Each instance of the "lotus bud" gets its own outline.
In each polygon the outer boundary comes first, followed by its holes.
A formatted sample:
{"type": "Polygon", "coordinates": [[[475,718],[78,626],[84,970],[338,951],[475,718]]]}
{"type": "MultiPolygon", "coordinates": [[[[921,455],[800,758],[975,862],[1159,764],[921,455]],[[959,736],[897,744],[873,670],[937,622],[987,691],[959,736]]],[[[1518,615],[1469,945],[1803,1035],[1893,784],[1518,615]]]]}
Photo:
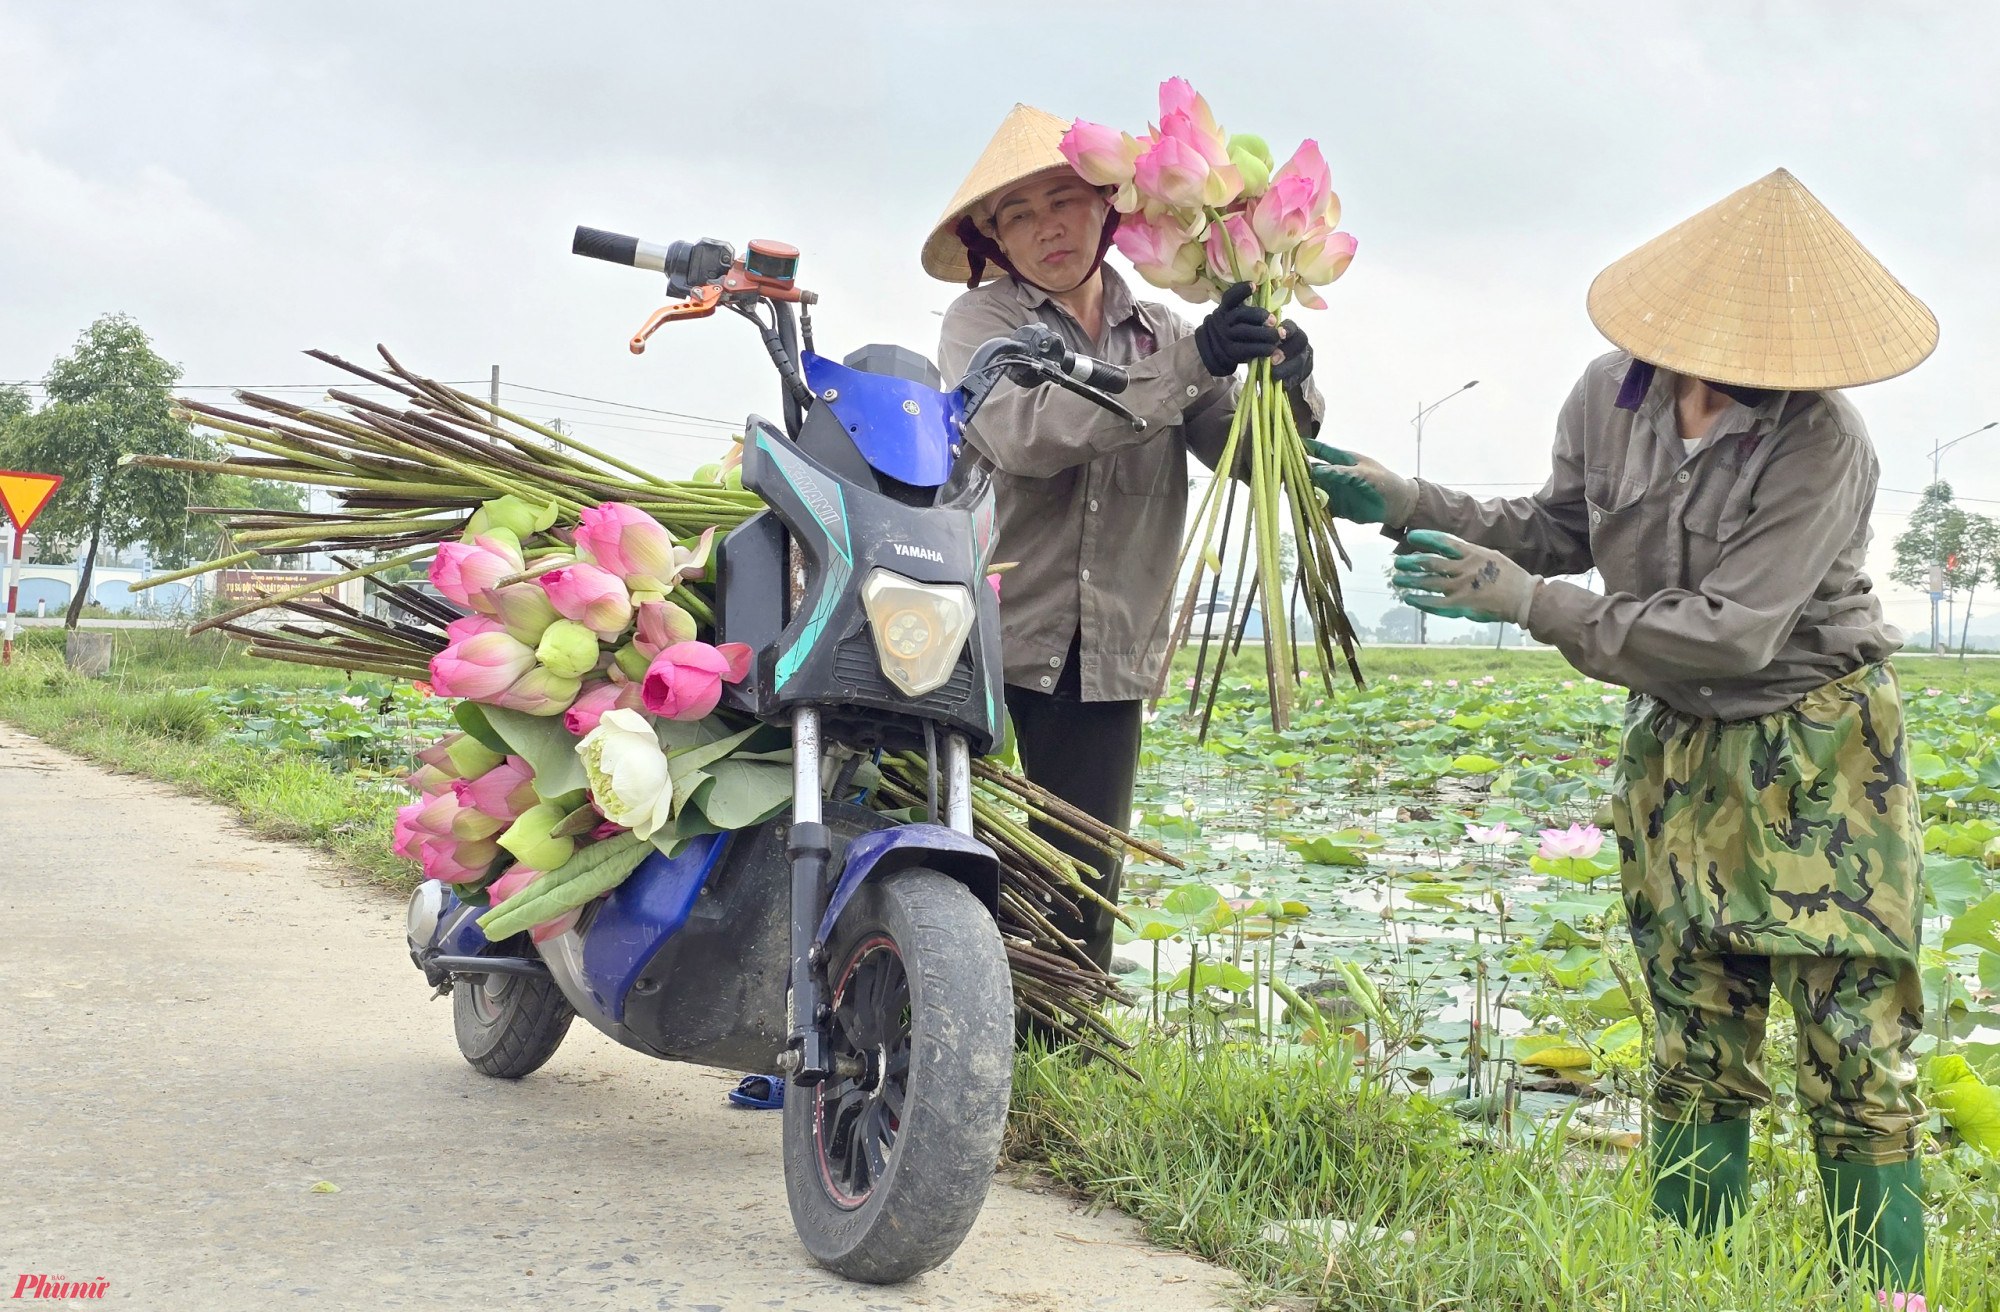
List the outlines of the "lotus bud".
{"type": "Polygon", "coordinates": [[[1250,210],[1250,225],[1264,249],[1277,255],[1294,250],[1314,224],[1313,183],[1307,178],[1297,173],[1274,179],[1269,188],[1250,210]]]}
{"type": "Polygon", "coordinates": [[[532,649],[514,639],[495,623],[487,621],[494,624],[492,630],[452,643],[432,658],[430,664],[432,686],[439,695],[490,701],[534,668],[535,657],[532,649]]]}
{"type": "Polygon", "coordinates": [[[486,814],[461,803],[453,817],[450,832],[452,837],[457,840],[472,841],[494,837],[507,827],[508,822],[486,814]]]}
{"type": "Polygon", "coordinates": [[[636,710],[642,707],[641,685],[637,680],[623,683],[614,682],[600,683],[586,688],[564,713],[564,728],[572,734],[581,737],[593,731],[606,711],[622,708],[636,710]]]}
{"type": "Polygon", "coordinates": [[[427,804],[428,798],[407,804],[397,810],[393,828],[392,850],[396,855],[415,860],[420,859],[421,847],[428,835],[416,826],[416,820],[427,804]]]}
{"type": "Polygon", "coordinates": [[[1072,167],[1084,181],[1094,186],[1121,186],[1134,180],[1134,163],[1140,151],[1140,144],[1129,134],[1099,124],[1077,119],[1061,140],[1059,148],[1072,167]]]}
{"type": "Polygon", "coordinates": [[[448,838],[452,836],[452,825],[461,806],[452,790],[447,790],[424,800],[411,818],[411,826],[428,836],[438,838],[448,838]]]}
{"type": "Polygon", "coordinates": [[[505,755],[494,751],[469,735],[460,735],[447,750],[447,754],[461,779],[476,779],[501,763],[505,755]]]}
{"type": "Polygon", "coordinates": [[[540,801],[533,788],[533,772],[522,757],[508,755],[502,763],[474,780],[461,780],[453,785],[453,790],[462,806],[470,806],[487,815],[509,822],[540,801]]]}
{"type": "Polygon", "coordinates": [[[549,625],[559,618],[544,589],[532,580],[489,591],[486,595],[497,617],[508,633],[523,643],[531,645],[538,643],[549,625]]]}
{"type": "Polygon", "coordinates": [[[462,540],[468,542],[496,527],[508,530],[519,541],[551,528],[557,516],[557,508],[553,503],[545,504],[531,503],[510,494],[482,503],[469,520],[462,540]]]}
{"type": "Polygon", "coordinates": [[[458,605],[489,614],[494,610],[488,594],[500,579],[521,571],[525,567],[518,540],[508,530],[497,528],[476,537],[472,543],[445,542],[439,545],[429,570],[430,580],[443,595],[458,605]]]}
{"type": "Polygon", "coordinates": [[[560,678],[580,679],[596,668],[599,652],[597,637],[590,629],[574,621],[559,619],[548,625],[536,649],[536,656],[541,665],[560,678]]]}
{"type": "Polygon", "coordinates": [[[575,536],[577,548],[588,552],[600,567],[624,580],[630,588],[666,592],[678,578],[676,545],[671,534],[656,520],[634,506],[613,502],[583,509],[575,536]]]}
{"type": "Polygon", "coordinates": [[[462,732],[454,731],[421,749],[415,753],[415,759],[426,765],[442,770],[449,770],[453,768],[449,753],[452,746],[465,737],[462,732]]]}
{"type": "Polygon", "coordinates": [[[513,854],[520,862],[537,870],[554,871],[567,862],[574,850],[574,839],[551,837],[551,830],[565,818],[565,811],[550,803],[540,803],[520,815],[497,840],[500,847],[513,854]]]}
{"type": "Polygon", "coordinates": [[[619,577],[596,565],[578,563],[550,571],[537,579],[559,615],[582,624],[607,640],[617,638],[631,622],[633,608],[628,590],[619,577]]]}
{"type": "Polygon", "coordinates": [[[496,907],[540,878],[543,872],[521,863],[516,863],[503,872],[486,890],[492,904],[496,907]]]}
{"type": "Polygon", "coordinates": [[[649,653],[640,640],[636,639],[616,649],[613,668],[628,679],[635,681],[642,680],[653,656],[657,655],[657,650],[649,653]]]}
{"type": "Polygon", "coordinates": [[[487,699],[494,705],[536,716],[553,716],[562,714],[574,700],[581,688],[580,678],[559,676],[545,666],[535,665],[505,689],[487,699]]]}
{"type": "MultiPolygon", "coordinates": [[[[1330,173],[1315,140],[1307,139],[1300,145],[1291,158],[1272,175],[1272,187],[1288,176],[1304,177],[1309,188],[1307,199],[1309,211],[1317,217],[1333,200],[1330,173]]],[[[1328,223],[1329,228],[1338,220],[1337,210],[1328,223]]]]}
{"type": "Polygon", "coordinates": [[[424,765],[418,770],[405,778],[406,784],[418,792],[427,796],[449,788],[460,779],[455,775],[432,765],[424,765]]]}
{"type": "Polygon", "coordinates": [[[582,908],[578,907],[565,912],[559,916],[530,928],[529,933],[532,942],[539,944],[573,929],[580,919],[582,908]]]}
{"type": "Polygon", "coordinates": [[[1231,164],[1237,169],[1243,180],[1243,194],[1253,198],[1262,194],[1269,185],[1274,164],[1269,148],[1262,138],[1253,134],[1240,133],[1229,136],[1227,151],[1231,164]]]}
{"type": "Polygon", "coordinates": [[[1203,205],[1210,165],[1194,145],[1173,137],[1163,137],[1141,153],[1135,161],[1135,182],[1141,192],[1169,206],[1188,207],[1203,205]]]}
{"type": "Polygon", "coordinates": [[[719,482],[722,469],[720,462],[710,462],[696,468],[691,477],[691,481],[712,484],[719,482]]]}
{"type": "MultiPolygon", "coordinates": [[[[677,643],[694,640],[698,635],[698,626],[692,614],[671,600],[648,601],[637,608],[635,632],[635,645],[648,662],[662,650],[677,643]]],[[[626,670],[635,678],[643,677],[643,668],[636,672],[626,670]]]]}
{"type": "Polygon", "coordinates": [[[688,721],[704,719],[719,703],[722,682],[739,683],[748,673],[752,651],[746,644],[730,643],[715,646],[692,640],[668,647],[650,664],[642,685],[642,699],[647,710],[668,719],[688,721]]]}
{"type": "Polygon", "coordinates": [[[1354,258],[1358,243],[1351,234],[1316,227],[1292,252],[1293,269],[1300,279],[1315,286],[1327,284],[1339,278],[1354,258]]]}

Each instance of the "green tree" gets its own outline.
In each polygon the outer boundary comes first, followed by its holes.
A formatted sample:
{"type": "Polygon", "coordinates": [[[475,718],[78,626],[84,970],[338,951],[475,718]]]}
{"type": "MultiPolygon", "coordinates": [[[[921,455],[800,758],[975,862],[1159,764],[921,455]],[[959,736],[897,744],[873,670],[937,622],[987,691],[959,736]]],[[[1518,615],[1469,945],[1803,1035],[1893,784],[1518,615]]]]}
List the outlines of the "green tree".
{"type": "Polygon", "coordinates": [[[33,407],[27,392],[16,384],[0,385],[0,437],[4,437],[7,428],[10,423],[29,414],[33,407]]]}
{"type": "MultiPolygon", "coordinates": [[[[1893,541],[1894,563],[1889,575],[1894,581],[1923,592],[1931,591],[1934,565],[1941,570],[1941,590],[1950,598],[1978,581],[1968,578],[1964,548],[1968,516],[1955,505],[1950,484],[1941,480],[1927,487],[1905,530],[1893,541]]],[[[1948,635],[1933,633],[1933,646],[1941,649],[1948,639],[1948,635]]]]}
{"type": "Polygon", "coordinates": [[[44,381],[46,404],[39,411],[11,420],[0,443],[0,465],[63,475],[64,484],[36,522],[38,536],[57,551],[85,551],[80,576],[65,621],[73,629],[88,598],[98,552],[144,542],[156,560],[169,565],[190,561],[199,536],[186,507],[207,497],[214,487],[214,475],[121,465],[122,458],[137,453],[210,460],[219,454],[216,445],[170,414],[170,390],[180,377],[178,367],[159,357],[139,325],[127,315],[112,314],[101,317],[82,333],[73,352],[54,361],[44,381]]]}
{"type": "Polygon", "coordinates": [[[1962,655],[1967,647],[1974,598],[1979,583],[2000,581],[2000,523],[1987,516],[1976,514],[1965,514],[1959,539],[1955,567],[1965,580],[1967,598],[1960,627],[1960,650],[1962,655]]]}

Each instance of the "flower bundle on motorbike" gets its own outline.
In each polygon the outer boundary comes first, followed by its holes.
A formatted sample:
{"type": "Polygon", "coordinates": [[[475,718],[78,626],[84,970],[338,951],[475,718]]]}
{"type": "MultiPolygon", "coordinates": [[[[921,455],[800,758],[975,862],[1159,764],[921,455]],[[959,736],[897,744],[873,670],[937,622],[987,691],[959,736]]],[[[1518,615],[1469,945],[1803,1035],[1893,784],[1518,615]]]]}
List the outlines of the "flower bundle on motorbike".
{"type": "MultiPolygon", "coordinates": [[[[1341,206],[1317,143],[1309,138],[1281,165],[1261,137],[1222,130],[1205,99],[1177,77],[1159,87],[1159,120],[1143,138],[1080,119],[1062,140],[1062,152],[1085,181],[1112,190],[1112,205],[1123,215],[1113,240],[1146,281],[1196,303],[1218,299],[1234,284],[1249,283],[1253,303],[1277,315],[1289,304],[1327,308],[1318,290],[1340,278],[1355,255],[1356,239],[1337,229],[1341,206]]],[[[1294,603],[1302,600],[1313,633],[1315,661],[1330,689],[1337,643],[1355,679],[1359,679],[1352,629],[1343,610],[1337,567],[1344,559],[1333,524],[1309,478],[1306,447],[1282,376],[1267,359],[1252,365],[1218,471],[1191,518],[1181,566],[1197,561],[1174,628],[1175,645],[1189,630],[1203,584],[1211,581],[1211,610],[1224,574],[1219,548],[1228,537],[1239,487],[1247,491],[1248,501],[1226,645],[1240,644],[1253,606],[1261,603],[1272,716],[1277,729],[1287,728],[1294,697],[1294,603]],[[1299,554],[1292,603],[1287,602],[1282,562],[1282,526],[1287,513],[1299,554]],[[1254,591],[1247,601],[1241,596],[1246,560],[1254,543],[1254,591]]],[[[1206,630],[1202,662],[1211,705],[1226,659],[1206,665],[1206,630]]],[[[1199,685],[1190,706],[1204,704],[1199,685]]]]}

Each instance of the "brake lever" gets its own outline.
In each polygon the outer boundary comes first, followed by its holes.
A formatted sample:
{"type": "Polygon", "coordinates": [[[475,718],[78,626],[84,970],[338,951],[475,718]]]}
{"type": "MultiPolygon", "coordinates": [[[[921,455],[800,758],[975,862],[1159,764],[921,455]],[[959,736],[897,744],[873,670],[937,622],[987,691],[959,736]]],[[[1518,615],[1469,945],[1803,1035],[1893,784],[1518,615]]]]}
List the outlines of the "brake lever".
{"type": "Polygon", "coordinates": [[[651,336],[667,323],[675,320],[701,318],[712,315],[719,306],[722,290],[718,285],[710,283],[697,287],[687,300],[666,306],[653,312],[627,344],[632,354],[642,354],[651,336]]]}
{"type": "Polygon", "coordinates": [[[1147,422],[1109,394],[1072,379],[1059,368],[1047,367],[1038,370],[1045,379],[1117,415],[1127,421],[1135,432],[1145,432],[1148,426],[1147,422]]]}

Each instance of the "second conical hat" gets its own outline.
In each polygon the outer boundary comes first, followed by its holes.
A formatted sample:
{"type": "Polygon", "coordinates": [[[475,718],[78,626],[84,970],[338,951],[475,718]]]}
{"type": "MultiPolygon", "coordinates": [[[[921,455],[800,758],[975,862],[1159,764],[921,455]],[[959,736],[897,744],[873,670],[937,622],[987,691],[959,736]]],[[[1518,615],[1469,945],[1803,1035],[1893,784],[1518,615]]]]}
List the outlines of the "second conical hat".
{"type": "Polygon", "coordinates": [[[1893,377],[1914,367],[1930,354],[1939,339],[1936,318],[1789,171],[1780,168],[1657,237],[1605,269],[1591,285],[1586,302],[1591,319],[1605,336],[1643,361],[1712,381],[1757,388],[1812,390],[1853,386],[1893,377]]]}
{"type": "MultiPolygon", "coordinates": [[[[921,260],[926,273],[945,281],[962,284],[971,276],[966,247],[955,231],[958,223],[984,201],[1038,173],[1069,166],[1058,146],[1070,122],[1030,106],[1016,103],[950,201],[924,245],[921,260]]],[[[997,276],[1004,271],[994,267],[991,274],[997,276]]]]}

